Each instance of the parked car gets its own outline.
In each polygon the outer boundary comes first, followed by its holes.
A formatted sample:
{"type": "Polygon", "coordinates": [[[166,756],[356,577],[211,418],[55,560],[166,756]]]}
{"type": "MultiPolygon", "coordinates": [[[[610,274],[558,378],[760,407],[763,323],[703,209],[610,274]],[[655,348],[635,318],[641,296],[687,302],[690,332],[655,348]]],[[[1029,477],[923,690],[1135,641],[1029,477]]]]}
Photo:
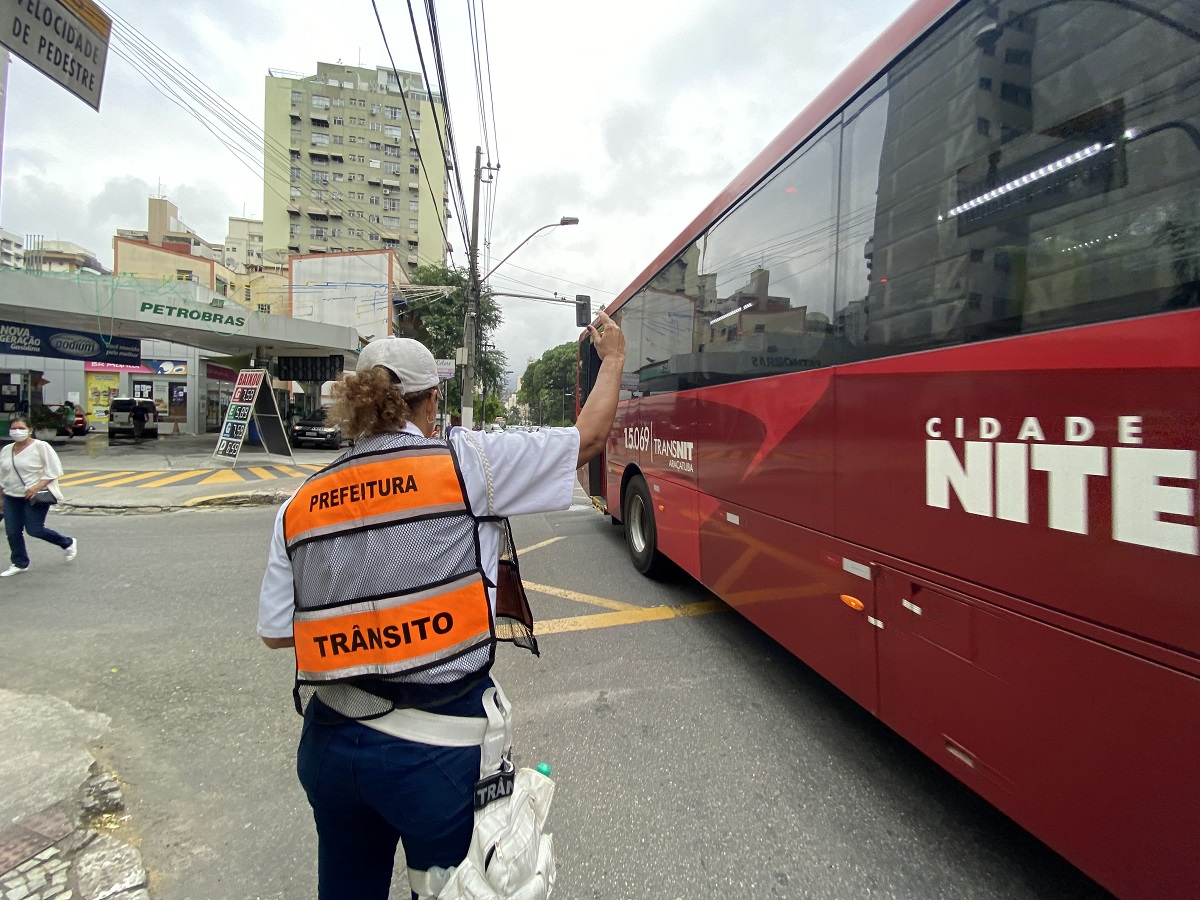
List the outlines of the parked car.
{"type": "Polygon", "coordinates": [[[158,416],[154,401],[146,399],[122,398],[118,397],[111,400],[109,407],[108,432],[108,440],[110,444],[119,439],[135,439],[134,421],[132,415],[135,405],[146,411],[146,418],[142,438],[156,440],[158,436],[158,416]]]}
{"type": "Polygon", "coordinates": [[[340,427],[336,424],[327,421],[327,408],[322,407],[298,420],[292,425],[290,434],[292,446],[296,447],[305,444],[314,444],[331,449],[340,449],[343,439],[340,427]]]}

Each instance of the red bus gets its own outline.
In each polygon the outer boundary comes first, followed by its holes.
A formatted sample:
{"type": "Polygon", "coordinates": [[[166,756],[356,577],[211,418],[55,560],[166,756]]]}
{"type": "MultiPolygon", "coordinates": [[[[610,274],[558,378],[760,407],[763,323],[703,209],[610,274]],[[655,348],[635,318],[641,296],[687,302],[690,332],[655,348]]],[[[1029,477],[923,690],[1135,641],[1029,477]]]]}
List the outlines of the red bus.
{"type": "MultiPolygon", "coordinates": [[[[579,474],[590,494],[624,528],[632,561],[647,575],[669,562],[683,569],[951,773],[1113,892],[1124,898],[1200,898],[1200,530],[1197,489],[1200,413],[1200,6],[1175,0],[1002,0],[962,3],[919,0],[789,124],[608,308],[627,335],[628,353],[617,420],[603,458],[579,474]]],[[[584,342],[580,370],[584,394],[599,362],[584,342]]]]}

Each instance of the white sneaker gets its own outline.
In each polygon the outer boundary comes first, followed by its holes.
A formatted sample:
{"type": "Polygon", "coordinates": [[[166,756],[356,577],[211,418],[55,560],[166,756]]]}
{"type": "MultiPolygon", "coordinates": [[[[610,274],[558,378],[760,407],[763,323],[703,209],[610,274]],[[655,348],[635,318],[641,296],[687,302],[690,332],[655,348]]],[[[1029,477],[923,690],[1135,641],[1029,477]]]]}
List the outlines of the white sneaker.
{"type": "Polygon", "coordinates": [[[64,549],[66,561],[71,561],[76,558],[78,546],[78,539],[72,539],[71,544],[64,549]]]}
{"type": "Polygon", "coordinates": [[[15,565],[10,565],[7,569],[0,573],[0,577],[7,577],[25,572],[27,571],[27,568],[22,568],[15,565]]]}

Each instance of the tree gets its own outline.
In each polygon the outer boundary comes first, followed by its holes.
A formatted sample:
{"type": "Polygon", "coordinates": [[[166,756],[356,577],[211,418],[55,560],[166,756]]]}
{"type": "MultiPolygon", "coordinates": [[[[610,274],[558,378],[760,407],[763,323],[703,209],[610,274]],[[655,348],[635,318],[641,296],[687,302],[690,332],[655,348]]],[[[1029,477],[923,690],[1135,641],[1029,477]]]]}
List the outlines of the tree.
{"type": "MultiPolygon", "coordinates": [[[[418,268],[411,279],[415,286],[445,286],[454,288],[447,296],[425,297],[417,296],[410,301],[402,297],[395,302],[395,333],[420,340],[429,348],[436,358],[453,358],[458,348],[463,346],[465,309],[469,275],[466,269],[430,264],[418,268]]],[[[476,333],[478,344],[476,348],[476,389],[481,392],[486,388],[489,396],[501,393],[507,363],[506,356],[501,350],[481,350],[502,323],[503,315],[497,300],[485,289],[480,297],[476,333]]],[[[456,379],[447,385],[447,409],[455,414],[461,409],[460,382],[456,379]]]]}
{"type": "Polygon", "coordinates": [[[549,349],[537,360],[529,364],[521,381],[518,401],[528,406],[531,418],[538,424],[554,423],[568,425],[574,422],[574,399],[577,382],[577,343],[568,342],[549,349]]]}

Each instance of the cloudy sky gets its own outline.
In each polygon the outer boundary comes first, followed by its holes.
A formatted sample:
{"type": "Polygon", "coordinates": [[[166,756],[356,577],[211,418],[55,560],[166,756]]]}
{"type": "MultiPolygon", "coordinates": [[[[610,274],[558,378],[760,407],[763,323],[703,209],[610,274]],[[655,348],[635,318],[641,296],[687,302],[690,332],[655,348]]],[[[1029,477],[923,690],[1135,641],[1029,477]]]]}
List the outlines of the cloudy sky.
{"type": "MultiPolygon", "coordinates": [[[[545,0],[485,2],[497,138],[491,148],[491,162],[500,164],[489,253],[498,262],[536,227],[569,215],[580,218],[578,226],[547,230],[523,247],[490,280],[495,291],[592,295],[594,307],[618,294],[770,140],[908,4],[903,0],[851,0],[847,3],[801,3],[794,0],[613,0],[601,5],[545,0]]],[[[262,216],[262,174],[245,166],[194,119],[173,105],[122,59],[110,53],[99,115],[18,59],[10,67],[0,203],[0,226],[15,232],[76,241],[110,264],[114,229],[145,227],[147,197],[160,191],[177,203],[186,223],[209,241],[223,241],[229,215],[262,216]]],[[[325,0],[105,0],[104,5],[139,31],[231,105],[261,127],[264,78],[269,68],[312,73],[318,60],[374,66],[388,61],[369,0],[333,4],[325,0]]],[[[469,208],[474,147],[480,141],[466,2],[438,4],[439,27],[446,60],[446,88],[469,208]]],[[[572,308],[514,299],[505,302],[506,322],[495,341],[519,375],[527,359],[577,335],[572,308]]],[[[418,71],[420,66],[405,3],[378,0],[397,68],[418,71]]],[[[456,263],[466,264],[457,221],[450,223],[456,263]]],[[[432,60],[419,3],[415,5],[431,72],[432,60]]]]}

